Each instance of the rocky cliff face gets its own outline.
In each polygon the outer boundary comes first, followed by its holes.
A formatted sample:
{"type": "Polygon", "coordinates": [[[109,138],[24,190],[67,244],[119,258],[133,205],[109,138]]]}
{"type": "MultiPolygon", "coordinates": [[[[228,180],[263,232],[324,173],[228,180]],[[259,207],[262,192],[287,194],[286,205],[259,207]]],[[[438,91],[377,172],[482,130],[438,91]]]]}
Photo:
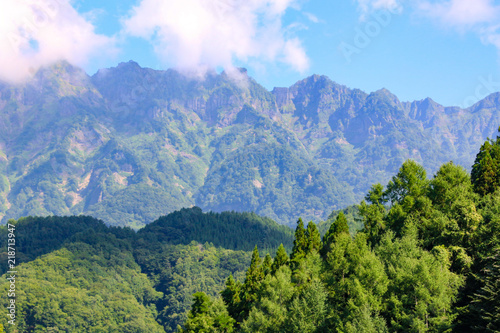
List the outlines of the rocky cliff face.
{"type": "Polygon", "coordinates": [[[188,78],[173,70],[157,71],[130,62],[100,71],[90,78],[82,70],[65,63],[60,63],[38,72],[30,82],[16,86],[0,82],[0,217],[7,218],[31,215],[91,213],[109,223],[139,227],[160,215],[185,206],[197,205],[206,210],[233,209],[243,211],[252,210],[285,223],[293,223],[298,216],[308,219],[324,219],[330,211],[359,201],[373,182],[386,183],[405,159],[412,158],[421,163],[433,174],[442,163],[452,160],[469,169],[481,144],[488,137],[494,137],[500,122],[500,94],[493,94],[468,109],[442,106],[428,98],[421,101],[402,102],[385,88],[369,94],[337,84],[324,76],[314,75],[286,88],[276,88],[270,93],[241,70],[238,75],[209,73],[202,79],[188,78]]]}

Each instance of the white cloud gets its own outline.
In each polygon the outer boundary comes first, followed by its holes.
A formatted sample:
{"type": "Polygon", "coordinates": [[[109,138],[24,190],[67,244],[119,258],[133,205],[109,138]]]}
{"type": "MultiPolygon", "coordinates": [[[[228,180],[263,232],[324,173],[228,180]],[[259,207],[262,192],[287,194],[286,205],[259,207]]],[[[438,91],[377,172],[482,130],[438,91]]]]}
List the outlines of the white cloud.
{"type": "Polygon", "coordinates": [[[485,44],[491,44],[495,46],[500,50],[500,6],[495,4],[493,0],[452,0],[433,2],[426,0],[417,1],[416,9],[419,14],[431,18],[436,22],[446,27],[453,28],[461,32],[472,31],[476,33],[485,44]]]}
{"type": "Polygon", "coordinates": [[[65,60],[76,65],[83,66],[98,51],[100,56],[105,52],[113,50],[113,40],[109,38],[95,33],[92,25],[72,7],[69,0],[0,0],[0,80],[5,80],[11,82],[19,82],[27,78],[36,71],[39,67],[48,65],[59,60],[65,60]]]}
{"type": "Polygon", "coordinates": [[[448,1],[433,2],[425,1],[418,1],[418,9],[427,16],[434,18],[447,25],[459,27],[470,26],[494,21],[499,19],[499,7],[494,5],[493,1],[489,0],[452,0],[448,1]]]}
{"type": "Polygon", "coordinates": [[[285,62],[291,64],[296,71],[300,72],[304,72],[309,66],[309,60],[299,40],[295,38],[296,39],[288,40],[285,44],[284,52],[285,62]]]}
{"type": "Polygon", "coordinates": [[[292,37],[288,37],[287,29],[282,26],[282,18],[286,11],[293,5],[291,0],[142,0],[139,5],[133,8],[128,18],[123,22],[125,34],[151,40],[157,53],[166,64],[186,69],[216,67],[221,66],[229,69],[236,60],[252,63],[256,60],[262,62],[283,61],[300,72],[308,68],[309,62],[305,52],[299,41],[292,37]]]}
{"type": "Polygon", "coordinates": [[[385,9],[401,12],[404,6],[408,8],[421,17],[429,18],[443,27],[454,29],[461,33],[471,31],[477,34],[483,43],[494,45],[500,52],[500,5],[495,4],[495,0],[388,0],[355,0],[361,13],[360,16],[361,21],[374,11],[385,9]]]}

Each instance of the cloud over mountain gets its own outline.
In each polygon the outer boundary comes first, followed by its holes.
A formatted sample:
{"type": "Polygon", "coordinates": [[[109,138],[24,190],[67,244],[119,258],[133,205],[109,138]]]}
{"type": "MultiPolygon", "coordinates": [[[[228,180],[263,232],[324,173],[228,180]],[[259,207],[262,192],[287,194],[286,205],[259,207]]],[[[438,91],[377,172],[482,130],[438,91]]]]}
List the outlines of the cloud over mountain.
{"type": "Polygon", "coordinates": [[[77,65],[85,65],[91,56],[98,50],[102,53],[103,45],[105,50],[112,50],[112,39],[95,33],[94,26],[73,8],[69,0],[24,0],[20,1],[0,0],[0,51],[0,79],[12,82],[19,82],[33,74],[38,68],[62,59],[77,65]]]}
{"type": "Polygon", "coordinates": [[[288,35],[282,23],[282,18],[286,11],[294,5],[292,0],[214,0],[210,1],[196,0],[142,0],[139,5],[133,8],[129,16],[123,23],[126,34],[151,40],[157,54],[165,63],[172,64],[179,68],[231,67],[235,61],[273,62],[278,61],[289,65],[301,73],[309,67],[309,60],[299,39],[288,35]]]}

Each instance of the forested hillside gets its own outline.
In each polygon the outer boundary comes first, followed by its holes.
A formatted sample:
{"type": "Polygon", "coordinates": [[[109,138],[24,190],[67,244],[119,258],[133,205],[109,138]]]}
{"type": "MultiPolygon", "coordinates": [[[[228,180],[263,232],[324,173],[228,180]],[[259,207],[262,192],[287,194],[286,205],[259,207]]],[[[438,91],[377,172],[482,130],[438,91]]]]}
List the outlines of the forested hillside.
{"type": "Polygon", "coordinates": [[[372,186],[359,206],[359,212],[364,223],[363,229],[351,236],[344,211],[338,213],[323,238],[314,222],[309,222],[306,227],[302,219],[298,219],[293,249],[288,255],[283,248],[278,249],[274,258],[266,256],[263,260],[256,246],[243,283],[228,276],[224,287],[217,298],[210,297],[201,291],[193,295],[193,303],[186,322],[179,328],[180,332],[440,332],[500,332],[500,153],[500,138],[484,142],[472,168],[472,178],[464,168],[451,162],[442,165],[430,180],[424,168],[413,160],[405,161],[385,187],[379,183],[372,186]]]}
{"type": "Polygon", "coordinates": [[[494,133],[500,120],[500,94],[493,94],[469,108],[444,107],[429,99],[404,103],[384,88],[370,94],[337,84],[324,76],[314,75],[285,88],[277,88],[270,92],[249,77],[243,68],[237,76],[212,72],[202,79],[189,78],[173,70],[159,71],[141,67],[132,62],[101,70],[91,77],[78,68],[62,62],[39,70],[30,81],[16,86],[0,82],[0,216],[4,223],[10,218],[18,219],[23,216],[70,215],[86,214],[99,218],[109,225],[139,228],[175,210],[196,205],[206,211],[251,211],[292,226],[298,216],[316,221],[326,220],[331,212],[359,202],[373,183],[388,181],[406,159],[411,158],[424,166],[429,173],[435,173],[440,165],[451,160],[469,170],[481,143],[494,133]]]}
{"type": "MultiPolygon", "coordinates": [[[[8,325],[6,316],[0,318],[6,332],[45,332],[62,331],[95,332],[415,332],[498,332],[500,328],[499,281],[500,277],[500,143],[498,139],[486,141],[481,147],[470,174],[462,167],[450,162],[443,164],[432,177],[428,177],[425,168],[413,160],[406,160],[385,187],[379,183],[372,186],[358,206],[332,212],[328,220],[318,226],[299,217],[294,234],[286,227],[252,213],[204,213],[197,207],[177,211],[161,218],[138,231],[128,228],[106,226],[102,221],[86,216],[60,217],[29,217],[9,221],[11,229],[0,227],[1,260],[7,261],[7,234],[14,231],[16,240],[16,326],[8,325]]],[[[10,283],[3,274],[0,292],[6,294],[10,283]]],[[[3,297],[0,305],[5,308],[9,299],[3,297]]]]}
{"type": "Polygon", "coordinates": [[[138,231],[139,236],[146,239],[153,238],[156,242],[176,244],[189,244],[194,240],[201,243],[208,242],[227,249],[251,251],[256,245],[265,250],[274,250],[278,244],[283,244],[285,248],[291,249],[293,242],[293,232],[289,227],[278,224],[269,218],[261,217],[253,213],[237,213],[233,212],[213,213],[214,212],[204,213],[197,206],[189,209],[185,208],[162,217],[138,231]]]}
{"type": "MultiPolygon", "coordinates": [[[[186,312],[191,304],[191,295],[199,289],[215,297],[223,286],[226,276],[231,275],[242,279],[246,265],[250,262],[251,250],[257,243],[273,252],[283,243],[290,249],[292,245],[293,231],[272,221],[249,213],[236,213],[204,214],[196,207],[175,212],[152,223],[138,233],[128,228],[110,227],[92,217],[30,217],[8,222],[15,226],[17,278],[16,286],[17,322],[15,327],[7,323],[7,317],[2,315],[0,322],[9,332],[49,332],[56,331],[79,332],[173,332],[186,318],[186,312]],[[244,236],[241,231],[242,226],[246,227],[244,236]],[[173,237],[184,233],[184,238],[173,237]]],[[[7,263],[7,227],[3,225],[0,229],[0,260],[7,263]]],[[[3,274],[0,290],[6,296],[10,283],[3,274]]],[[[1,297],[1,307],[6,309],[8,297],[1,297]]],[[[7,272],[7,266],[1,265],[1,274],[7,272]]]]}

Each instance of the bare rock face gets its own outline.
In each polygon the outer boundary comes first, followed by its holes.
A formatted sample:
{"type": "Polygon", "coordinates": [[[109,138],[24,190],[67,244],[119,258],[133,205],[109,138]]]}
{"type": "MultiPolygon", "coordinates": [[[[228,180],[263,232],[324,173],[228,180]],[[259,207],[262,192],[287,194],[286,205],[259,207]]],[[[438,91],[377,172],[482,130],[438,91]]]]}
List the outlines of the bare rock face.
{"type": "Polygon", "coordinates": [[[275,97],[277,106],[281,109],[282,107],[287,106],[292,103],[292,95],[290,92],[289,88],[285,87],[275,87],[272,91],[272,93],[275,97]]]}

